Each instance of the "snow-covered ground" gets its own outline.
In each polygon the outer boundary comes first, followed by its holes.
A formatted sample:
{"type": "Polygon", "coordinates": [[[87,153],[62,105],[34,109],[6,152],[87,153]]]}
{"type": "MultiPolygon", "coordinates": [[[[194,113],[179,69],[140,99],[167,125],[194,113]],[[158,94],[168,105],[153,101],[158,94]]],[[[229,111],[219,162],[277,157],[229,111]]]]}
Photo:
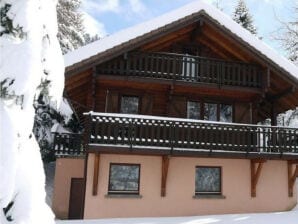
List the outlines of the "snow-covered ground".
{"type": "Polygon", "coordinates": [[[266,223],[275,224],[293,224],[298,223],[298,210],[295,210],[287,212],[265,213],[253,214],[241,214],[221,215],[203,216],[183,217],[149,218],[139,218],[117,219],[112,219],[90,220],[80,220],[76,221],[72,220],[66,221],[56,221],[56,224],[268,224],[266,223]]]}

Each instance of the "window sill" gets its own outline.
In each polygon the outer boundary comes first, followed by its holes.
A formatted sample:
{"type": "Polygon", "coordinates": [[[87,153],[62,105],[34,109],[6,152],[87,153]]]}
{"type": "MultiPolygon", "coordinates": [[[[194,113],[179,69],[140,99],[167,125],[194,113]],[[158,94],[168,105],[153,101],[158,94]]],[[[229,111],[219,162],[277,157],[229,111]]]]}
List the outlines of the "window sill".
{"type": "Polygon", "coordinates": [[[107,194],[106,193],[105,198],[130,198],[141,199],[142,197],[142,195],[126,194],[107,194]]]}
{"type": "Polygon", "coordinates": [[[226,199],[226,196],[222,195],[194,195],[193,198],[196,199],[226,199]]]}

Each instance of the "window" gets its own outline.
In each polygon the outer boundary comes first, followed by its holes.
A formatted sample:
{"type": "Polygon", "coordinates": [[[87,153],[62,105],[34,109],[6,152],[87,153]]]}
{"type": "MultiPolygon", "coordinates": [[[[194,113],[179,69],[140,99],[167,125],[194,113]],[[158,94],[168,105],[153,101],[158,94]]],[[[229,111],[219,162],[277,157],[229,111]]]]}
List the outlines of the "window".
{"type": "Polygon", "coordinates": [[[140,165],[138,164],[110,164],[109,184],[108,191],[109,194],[139,194],[139,187],[140,169],[140,165]]]}
{"type": "Polygon", "coordinates": [[[199,102],[189,101],[187,103],[187,118],[190,119],[200,119],[200,104],[199,102]]]}
{"type": "Polygon", "coordinates": [[[213,103],[205,103],[204,106],[204,120],[214,121],[218,121],[217,114],[217,104],[213,103]]]}
{"type": "Polygon", "coordinates": [[[221,195],[221,167],[202,167],[198,166],[200,167],[196,167],[195,186],[195,194],[198,195],[221,195]]]}
{"type": "Polygon", "coordinates": [[[230,123],[233,122],[233,106],[230,104],[209,103],[198,102],[194,101],[187,101],[187,118],[190,119],[202,119],[210,121],[219,121],[226,122],[230,123]]]}
{"type": "Polygon", "coordinates": [[[130,114],[138,114],[139,110],[139,97],[135,96],[122,96],[121,101],[121,106],[120,111],[121,113],[130,114]]]}
{"type": "Polygon", "coordinates": [[[232,120],[233,115],[232,113],[233,109],[232,111],[232,106],[227,104],[220,104],[220,121],[225,122],[232,122],[233,118],[232,120]]]}

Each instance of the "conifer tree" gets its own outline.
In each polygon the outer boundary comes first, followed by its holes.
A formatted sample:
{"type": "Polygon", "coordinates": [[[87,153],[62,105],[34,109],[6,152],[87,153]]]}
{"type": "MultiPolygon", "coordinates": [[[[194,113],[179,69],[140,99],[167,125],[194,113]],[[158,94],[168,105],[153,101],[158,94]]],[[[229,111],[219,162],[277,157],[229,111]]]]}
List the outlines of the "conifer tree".
{"type": "MultiPolygon", "coordinates": [[[[41,86],[41,94],[38,99],[35,100],[34,105],[36,113],[33,131],[41,150],[41,154],[44,161],[47,162],[51,161],[55,159],[53,149],[53,133],[51,133],[53,125],[58,123],[62,127],[68,126],[69,119],[65,115],[60,113],[57,109],[57,105],[51,101],[51,99],[48,94],[47,85],[42,84],[41,86]]],[[[93,37],[89,34],[85,32],[82,15],[79,11],[81,0],[58,0],[57,9],[58,31],[58,38],[63,55],[64,54],[86,44],[90,43],[98,39],[98,36],[93,37]]],[[[77,122],[76,126],[80,127],[80,125],[76,119],[73,119],[74,116],[69,115],[71,117],[71,122],[77,122]]]]}
{"type": "Polygon", "coordinates": [[[12,223],[33,224],[55,224],[54,216],[50,209],[45,202],[45,178],[38,145],[32,133],[33,121],[35,112],[33,107],[34,97],[39,95],[41,82],[48,86],[48,94],[58,101],[62,95],[64,83],[63,70],[64,72],[63,60],[57,37],[56,1],[52,0],[0,0],[0,7],[0,125],[0,177],[1,181],[0,188],[0,224],[12,223]]]}
{"type": "Polygon", "coordinates": [[[85,33],[82,14],[78,11],[81,4],[81,0],[59,0],[57,7],[58,29],[58,38],[63,54],[73,50],[83,45],[84,45],[85,41],[84,37],[85,33]]]}
{"type": "Polygon", "coordinates": [[[246,5],[244,0],[239,0],[235,9],[233,13],[233,20],[240,24],[243,27],[255,35],[257,34],[257,30],[253,23],[253,18],[251,14],[250,15],[249,10],[246,5]]]}

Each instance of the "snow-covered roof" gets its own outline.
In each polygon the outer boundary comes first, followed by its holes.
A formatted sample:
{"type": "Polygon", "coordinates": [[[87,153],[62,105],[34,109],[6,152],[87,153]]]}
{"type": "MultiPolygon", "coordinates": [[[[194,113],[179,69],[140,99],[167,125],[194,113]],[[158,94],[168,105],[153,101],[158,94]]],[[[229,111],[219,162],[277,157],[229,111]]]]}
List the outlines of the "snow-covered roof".
{"type": "Polygon", "coordinates": [[[216,22],[229,31],[234,34],[261,55],[272,62],[280,68],[281,68],[296,80],[298,79],[298,67],[284,57],[279,54],[269,46],[260,40],[234,21],[228,16],[221,11],[209,4],[202,1],[195,1],[175,10],[150,20],[129,28],[123,30],[82,47],[65,55],[65,64],[66,68],[87,60],[93,57],[101,54],[113,48],[117,47],[142,36],[146,34],[151,33],[163,27],[183,19],[187,17],[195,15],[199,13],[203,13],[212,18],[216,22]]]}

